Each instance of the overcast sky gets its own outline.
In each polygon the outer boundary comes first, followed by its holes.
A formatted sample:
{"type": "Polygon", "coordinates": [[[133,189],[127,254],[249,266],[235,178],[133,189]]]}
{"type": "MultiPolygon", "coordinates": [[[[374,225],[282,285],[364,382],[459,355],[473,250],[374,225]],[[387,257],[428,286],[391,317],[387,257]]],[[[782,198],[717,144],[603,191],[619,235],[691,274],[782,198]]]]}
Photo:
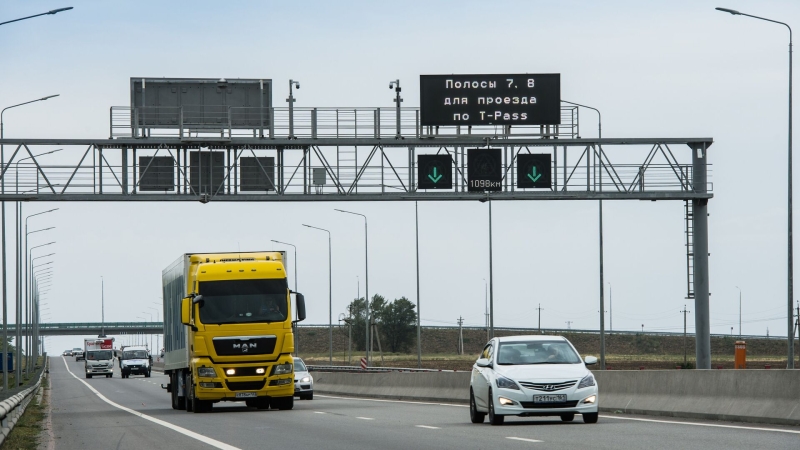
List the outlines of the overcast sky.
{"type": "MultiPolygon", "coordinates": [[[[800,3],[792,1],[591,1],[250,2],[172,1],[102,2],[61,0],[2,2],[0,22],[69,5],[76,9],[0,27],[0,103],[3,107],[54,93],[61,97],[6,112],[5,137],[107,138],[109,106],[129,104],[129,77],[268,78],[274,80],[274,106],[285,106],[288,78],[302,81],[297,93],[297,107],[393,106],[388,80],[401,79],[405,106],[418,106],[419,74],[468,73],[560,73],[562,98],[601,109],[604,137],[713,137],[709,156],[715,198],[709,204],[712,333],[738,333],[738,285],[743,295],[743,334],[786,335],[786,165],[788,34],[782,26],[714,11],[717,5],[800,25],[800,3]]],[[[364,239],[361,219],[333,211],[340,206],[369,216],[370,293],[415,300],[414,203],[203,204],[191,203],[29,203],[24,206],[25,215],[59,206],[60,210],[31,220],[31,227],[58,227],[31,238],[31,245],[55,240],[54,281],[46,301],[46,322],[100,321],[100,276],[105,277],[106,321],[135,321],[160,315],[161,270],[183,253],[193,251],[284,249],[269,242],[272,238],[298,246],[299,290],[306,295],[311,325],[328,322],[327,242],[325,234],[300,226],[307,222],[333,232],[333,322],[357,292],[357,276],[364,292],[364,239]]],[[[543,327],[599,328],[597,202],[497,202],[493,204],[495,310],[497,326],[537,326],[537,305],[541,304],[543,327]]],[[[610,284],[614,329],[682,331],[686,289],[683,202],[605,202],[605,278],[610,284]]],[[[484,324],[484,278],[488,278],[488,211],[486,203],[420,203],[421,296],[423,325],[454,325],[460,315],[469,326],[484,324]]],[[[581,114],[583,137],[595,137],[596,118],[588,111],[581,114]]],[[[78,337],[50,338],[54,351],[80,345],[78,337]]],[[[76,162],[84,148],[51,156],[49,162],[76,162]]]]}

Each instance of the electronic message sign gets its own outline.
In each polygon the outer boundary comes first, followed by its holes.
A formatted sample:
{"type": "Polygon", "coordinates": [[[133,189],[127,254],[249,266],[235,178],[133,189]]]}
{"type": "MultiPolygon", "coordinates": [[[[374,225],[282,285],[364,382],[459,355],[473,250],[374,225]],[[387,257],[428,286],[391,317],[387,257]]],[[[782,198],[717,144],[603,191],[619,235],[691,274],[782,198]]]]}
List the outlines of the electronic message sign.
{"type": "Polygon", "coordinates": [[[453,185],[452,178],[452,165],[453,161],[451,155],[447,154],[439,155],[418,155],[418,189],[452,189],[453,185]]]}
{"type": "Polygon", "coordinates": [[[500,191],[502,188],[502,150],[497,148],[467,149],[467,156],[468,180],[468,192],[500,191]]]}
{"type": "Polygon", "coordinates": [[[551,188],[551,154],[519,154],[517,157],[517,188],[551,188]]]}
{"type": "Polygon", "coordinates": [[[494,74],[490,75],[420,75],[420,94],[421,126],[535,125],[556,125],[561,123],[560,104],[560,74],[494,74]]]}

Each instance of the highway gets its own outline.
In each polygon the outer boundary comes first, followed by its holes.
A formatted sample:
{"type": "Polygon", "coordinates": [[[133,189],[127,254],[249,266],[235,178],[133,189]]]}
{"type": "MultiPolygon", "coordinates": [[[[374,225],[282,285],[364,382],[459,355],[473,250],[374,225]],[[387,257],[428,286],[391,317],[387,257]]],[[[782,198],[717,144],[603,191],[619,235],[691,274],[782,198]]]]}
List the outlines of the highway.
{"type": "Polygon", "coordinates": [[[466,405],[458,405],[345,398],[316,394],[313,401],[296,401],[293,411],[260,411],[244,407],[237,403],[217,403],[212,413],[196,414],[172,410],[169,396],[159,385],[167,382],[167,377],[155,372],[151,378],[135,376],[121,380],[118,368],[113,378],[83,379],[83,362],[76,363],[72,357],[52,357],[50,363],[51,403],[51,439],[39,448],[63,450],[91,448],[134,450],[164,448],[171,450],[209,448],[238,449],[274,448],[367,449],[489,449],[493,448],[516,449],[539,448],[556,449],[591,448],[600,449],[639,448],[673,450],[677,448],[706,450],[739,448],[784,449],[800,449],[800,428],[622,415],[601,415],[598,425],[586,425],[577,417],[574,423],[563,423],[553,418],[508,418],[505,426],[476,425],[470,424],[466,405]]]}

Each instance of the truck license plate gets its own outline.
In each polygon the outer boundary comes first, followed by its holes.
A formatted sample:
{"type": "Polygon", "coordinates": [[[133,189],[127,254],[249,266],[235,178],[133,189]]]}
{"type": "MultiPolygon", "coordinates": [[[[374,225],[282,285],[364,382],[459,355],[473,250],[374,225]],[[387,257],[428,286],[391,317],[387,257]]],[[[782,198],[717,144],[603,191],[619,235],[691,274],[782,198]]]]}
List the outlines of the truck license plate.
{"type": "Polygon", "coordinates": [[[567,396],[564,394],[553,394],[549,395],[533,395],[533,403],[563,403],[567,401],[567,396]]]}
{"type": "Polygon", "coordinates": [[[256,398],[257,394],[254,392],[239,392],[235,394],[235,398],[256,398]]]}

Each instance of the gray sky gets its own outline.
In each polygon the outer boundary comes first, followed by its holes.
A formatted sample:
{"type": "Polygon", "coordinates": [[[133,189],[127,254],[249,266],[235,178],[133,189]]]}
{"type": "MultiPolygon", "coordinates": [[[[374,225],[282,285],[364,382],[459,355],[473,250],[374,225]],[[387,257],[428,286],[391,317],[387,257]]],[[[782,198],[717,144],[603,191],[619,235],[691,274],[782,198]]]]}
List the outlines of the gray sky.
{"type": "MultiPolygon", "coordinates": [[[[401,79],[405,107],[418,105],[418,75],[445,73],[561,73],[562,98],[601,109],[604,137],[714,137],[710,153],[715,198],[709,203],[712,333],[738,332],[738,285],[743,291],[743,333],[786,335],[786,220],[787,32],[783,27],[714,11],[716,5],[799,24],[800,3],[788,1],[636,1],[268,2],[94,2],[61,0],[36,2],[6,1],[0,9],[0,19],[6,20],[71,5],[75,10],[0,27],[0,104],[6,106],[58,92],[58,98],[5,113],[6,137],[107,138],[109,106],[129,104],[129,77],[273,78],[274,106],[283,106],[288,78],[302,81],[296,106],[393,106],[388,80],[401,79]]],[[[31,245],[56,239],[54,288],[48,293],[49,321],[76,322],[100,320],[100,276],[105,277],[106,321],[126,321],[148,316],[161,293],[160,271],[185,251],[272,249],[270,238],[295,243],[299,251],[299,287],[309,301],[309,323],[328,323],[326,236],[300,226],[304,222],[331,229],[333,236],[333,321],[364,282],[363,231],[361,219],[332,211],[341,206],[370,216],[370,292],[415,300],[413,203],[191,204],[26,203],[25,214],[60,206],[60,211],[31,220],[32,225],[58,227],[31,239],[31,245]]],[[[494,217],[495,325],[535,327],[540,302],[544,327],[598,328],[598,259],[596,202],[495,202],[494,217]]],[[[606,280],[613,286],[613,329],[682,330],[685,287],[683,203],[630,201],[605,203],[606,280]]],[[[484,324],[484,280],[488,275],[487,205],[472,203],[420,203],[421,293],[423,324],[454,324],[460,314],[470,326],[484,324]]],[[[595,115],[582,113],[582,136],[595,136],[595,115]]],[[[50,339],[54,351],[79,345],[75,337],[50,339]]],[[[79,155],[59,153],[48,161],[76,161],[79,155]]]]}

